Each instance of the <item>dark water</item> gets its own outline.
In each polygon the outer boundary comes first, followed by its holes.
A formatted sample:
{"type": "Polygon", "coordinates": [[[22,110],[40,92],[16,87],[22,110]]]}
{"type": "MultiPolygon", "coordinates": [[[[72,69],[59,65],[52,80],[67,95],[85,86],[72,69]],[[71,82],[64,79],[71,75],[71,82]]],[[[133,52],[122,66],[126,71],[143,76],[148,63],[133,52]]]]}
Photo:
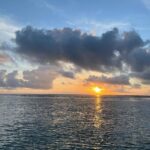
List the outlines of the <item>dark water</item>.
{"type": "Polygon", "coordinates": [[[139,150],[150,149],[150,98],[138,97],[110,97],[100,98],[80,96],[75,96],[53,95],[49,96],[27,95],[0,95],[0,149],[5,150],[34,150],[77,149],[100,149],[107,150],[115,149],[124,150],[128,149],[139,150]]]}

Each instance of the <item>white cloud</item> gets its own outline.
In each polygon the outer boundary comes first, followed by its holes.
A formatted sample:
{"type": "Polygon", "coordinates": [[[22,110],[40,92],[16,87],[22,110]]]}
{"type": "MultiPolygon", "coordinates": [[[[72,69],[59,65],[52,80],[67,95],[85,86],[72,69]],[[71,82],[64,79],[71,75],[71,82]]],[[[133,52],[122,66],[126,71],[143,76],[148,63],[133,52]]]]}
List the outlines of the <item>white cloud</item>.
{"type": "Polygon", "coordinates": [[[15,37],[15,31],[19,30],[20,28],[20,26],[19,26],[10,19],[11,18],[5,17],[1,17],[0,15],[0,36],[1,34],[0,39],[0,43],[5,42],[10,42],[11,39],[15,37]]]}
{"type": "Polygon", "coordinates": [[[16,62],[17,60],[14,56],[16,55],[11,52],[12,51],[7,51],[7,49],[10,49],[15,46],[15,44],[12,40],[14,37],[15,39],[15,32],[20,29],[21,29],[21,26],[19,25],[15,22],[9,17],[5,16],[0,16],[0,55],[1,53],[0,63],[1,67],[0,65],[1,70],[2,68],[6,69],[6,68],[10,70],[14,70],[12,69],[16,66],[16,62]],[[3,54],[3,58],[2,56],[3,54]]]}

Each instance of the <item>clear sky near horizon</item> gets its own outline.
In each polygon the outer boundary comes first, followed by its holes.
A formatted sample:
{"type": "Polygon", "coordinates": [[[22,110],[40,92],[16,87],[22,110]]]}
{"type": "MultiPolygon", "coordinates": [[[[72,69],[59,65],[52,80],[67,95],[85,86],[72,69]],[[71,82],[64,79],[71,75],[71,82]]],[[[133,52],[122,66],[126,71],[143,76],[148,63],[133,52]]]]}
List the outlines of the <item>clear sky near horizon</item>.
{"type": "Polygon", "coordinates": [[[148,95],[150,91],[150,46],[149,42],[150,36],[150,0],[64,0],[0,0],[0,86],[0,93],[77,93],[92,94],[92,88],[97,86],[103,89],[101,94],[137,94],[148,95]]]}

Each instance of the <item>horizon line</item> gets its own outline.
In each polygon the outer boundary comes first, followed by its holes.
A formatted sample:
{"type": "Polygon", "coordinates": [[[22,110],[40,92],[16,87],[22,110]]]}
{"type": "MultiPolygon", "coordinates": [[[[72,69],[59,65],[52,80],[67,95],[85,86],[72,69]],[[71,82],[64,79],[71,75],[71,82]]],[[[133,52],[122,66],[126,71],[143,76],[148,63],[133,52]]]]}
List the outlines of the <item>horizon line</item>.
{"type": "Polygon", "coordinates": [[[106,94],[100,95],[98,95],[94,94],[96,95],[92,94],[80,94],[66,93],[53,93],[55,94],[51,93],[39,93],[41,94],[37,93],[0,93],[0,95],[40,95],[38,96],[42,95],[40,96],[45,95],[50,95],[48,96],[53,95],[67,95],[65,96],[69,95],[72,96],[70,95],[75,96],[92,96],[107,97],[150,97],[150,95],[141,95],[143,94],[139,95],[131,94],[132,95],[124,94],[126,95],[122,94],[113,94],[107,95],[109,94],[105,95],[106,94]]]}

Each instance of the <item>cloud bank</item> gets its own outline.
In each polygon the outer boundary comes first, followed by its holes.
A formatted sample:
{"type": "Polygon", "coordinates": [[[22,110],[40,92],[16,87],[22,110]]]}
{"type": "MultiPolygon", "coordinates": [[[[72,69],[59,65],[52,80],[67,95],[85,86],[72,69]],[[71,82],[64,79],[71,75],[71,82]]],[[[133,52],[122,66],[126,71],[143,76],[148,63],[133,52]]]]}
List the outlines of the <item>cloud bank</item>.
{"type": "Polygon", "coordinates": [[[116,69],[123,70],[123,64],[127,64],[128,67],[132,70],[137,72],[145,70],[150,64],[150,53],[147,47],[148,42],[143,40],[135,31],[131,31],[122,33],[121,34],[117,28],[115,28],[101,35],[101,37],[97,36],[90,35],[86,33],[83,33],[79,30],[74,30],[70,28],[58,29],[50,30],[38,29],[28,26],[21,30],[16,32],[16,38],[13,40],[17,43],[16,52],[23,56],[32,62],[36,62],[41,64],[56,63],[59,61],[70,62],[82,68],[87,70],[106,71],[110,72],[116,69]]]}
{"type": "Polygon", "coordinates": [[[103,83],[109,84],[122,85],[130,85],[129,80],[129,76],[123,75],[116,76],[110,77],[104,76],[104,75],[99,77],[92,75],[94,76],[89,76],[87,80],[86,78],[86,82],[90,82],[103,83]]]}
{"type": "Polygon", "coordinates": [[[15,70],[15,71],[9,73],[5,70],[0,70],[0,87],[9,88],[7,89],[22,87],[26,88],[41,89],[48,89],[52,87],[53,80],[57,77],[56,72],[51,71],[49,68],[45,67],[39,67],[39,68],[29,71],[23,71],[22,76],[24,77],[20,78],[19,77],[19,72],[15,70]]]}
{"type": "Polygon", "coordinates": [[[30,70],[26,70],[22,72],[22,74],[19,73],[19,71],[15,70],[11,72],[7,72],[7,70],[3,69],[4,70],[0,70],[0,86],[1,88],[5,88],[9,89],[21,87],[22,88],[42,89],[48,89],[52,88],[53,84],[53,81],[59,76],[61,76],[72,79],[75,79],[75,75],[74,73],[70,71],[66,71],[61,68],[59,68],[55,66],[40,66],[36,69],[30,70]]]}
{"type": "Polygon", "coordinates": [[[43,71],[43,67],[39,67],[38,69],[30,71],[24,71],[22,80],[17,78],[19,72],[15,71],[7,74],[6,70],[1,70],[0,77],[1,81],[0,86],[10,88],[15,87],[41,88],[46,89],[52,87],[52,83],[55,78],[59,75],[63,76],[68,78],[75,79],[75,75],[78,71],[73,70],[67,71],[62,68],[63,63],[70,63],[79,68],[79,72],[83,69],[89,71],[94,71],[112,74],[112,77],[103,76],[99,77],[95,76],[90,76],[85,81],[92,82],[101,82],[111,84],[130,85],[129,78],[137,78],[141,80],[143,84],[149,84],[150,82],[149,73],[150,75],[150,45],[148,40],[144,41],[138,33],[134,30],[126,32],[120,32],[119,29],[115,28],[104,33],[100,36],[95,36],[90,34],[84,33],[80,30],[76,30],[69,28],[46,30],[48,29],[41,29],[35,28],[31,26],[28,26],[16,32],[16,35],[13,41],[16,45],[14,49],[10,49],[10,51],[15,53],[32,63],[37,64],[41,66],[48,66],[54,65],[58,67],[52,68],[45,68],[43,71]],[[123,73],[119,76],[116,76],[112,73],[117,72],[123,73]]]}

